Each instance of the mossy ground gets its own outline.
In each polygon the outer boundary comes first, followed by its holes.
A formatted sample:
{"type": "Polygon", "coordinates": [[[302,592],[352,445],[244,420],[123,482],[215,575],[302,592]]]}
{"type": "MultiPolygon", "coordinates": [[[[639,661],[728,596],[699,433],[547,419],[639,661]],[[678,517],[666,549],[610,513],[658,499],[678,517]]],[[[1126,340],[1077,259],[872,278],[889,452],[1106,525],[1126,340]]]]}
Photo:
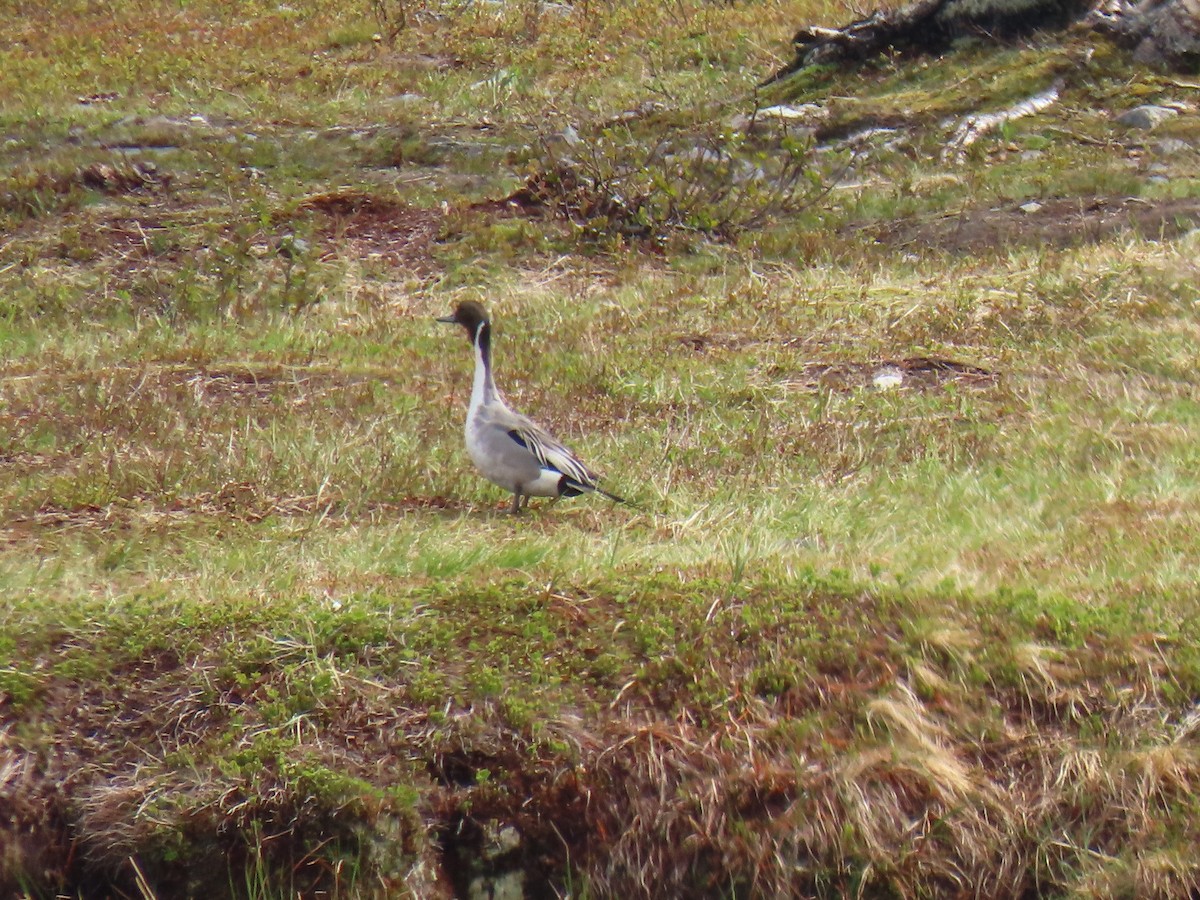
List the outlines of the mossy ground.
{"type": "Polygon", "coordinates": [[[1200,890],[1197,713],[1200,696],[1200,407],[1197,370],[1197,85],[1133,68],[1119,52],[1076,36],[996,49],[967,43],[937,61],[896,59],[754,87],[782,63],[798,22],[840,23],[858,11],[804,3],[413,6],[395,43],[377,39],[370,4],[54,3],[54,17],[13,8],[0,74],[0,887],[31,896],[463,895],[474,877],[519,870],[530,896],[1018,895],[1177,896],[1200,890]],[[496,318],[496,366],[511,401],[555,429],[636,506],[582,497],[511,519],[502,496],[471,472],[460,439],[472,361],[462,337],[432,323],[462,297],[486,300],[496,318]],[[677,159],[688,135],[770,167],[782,145],[813,175],[794,196],[710,183],[677,159]],[[946,147],[962,116],[1005,108],[1064,78],[1056,105],[983,136],[958,157],[946,147]],[[821,103],[811,133],[730,139],[731,121],[756,103],[821,103]],[[1166,100],[1184,111],[1151,134],[1115,125],[1114,111],[1166,100]],[[567,155],[642,210],[614,207],[598,187],[546,178],[567,155]],[[895,390],[875,386],[889,364],[904,377],[895,390]],[[594,150],[568,149],[567,124],[594,150]],[[559,191],[516,200],[538,183],[559,191]]]}

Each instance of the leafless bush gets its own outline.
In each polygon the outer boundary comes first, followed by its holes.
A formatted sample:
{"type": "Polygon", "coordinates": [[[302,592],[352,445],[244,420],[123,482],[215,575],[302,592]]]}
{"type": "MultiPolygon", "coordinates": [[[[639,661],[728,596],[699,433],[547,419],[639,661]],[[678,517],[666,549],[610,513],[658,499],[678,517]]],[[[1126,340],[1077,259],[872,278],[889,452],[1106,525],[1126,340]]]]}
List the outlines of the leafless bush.
{"type": "Polygon", "coordinates": [[[408,27],[410,17],[414,12],[414,6],[422,5],[419,0],[368,0],[371,11],[375,18],[383,38],[389,43],[394,42],[398,35],[408,27]]]}
{"type": "Polygon", "coordinates": [[[588,238],[629,238],[660,239],[672,232],[695,232],[726,240],[812,205],[827,191],[827,179],[815,164],[808,141],[789,137],[770,143],[759,142],[741,133],[714,132],[702,138],[673,138],[647,146],[624,127],[604,129],[588,141],[573,135],[571,145],[564,148],[561,140],[542,139],[537,169],[520,194],[525,202],[548,207],[576,223],[588,238]]]}

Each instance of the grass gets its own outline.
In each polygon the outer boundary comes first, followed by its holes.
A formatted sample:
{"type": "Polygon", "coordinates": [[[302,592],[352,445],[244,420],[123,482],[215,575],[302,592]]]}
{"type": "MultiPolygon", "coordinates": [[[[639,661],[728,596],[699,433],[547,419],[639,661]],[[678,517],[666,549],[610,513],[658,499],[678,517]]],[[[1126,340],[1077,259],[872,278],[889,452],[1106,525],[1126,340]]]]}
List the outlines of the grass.
{"type": "Polygon", "coordinates": [[[825,105],[813,130],[786,145],[804,165],[804,191],[738,195],[721,179],[740,169],[690,167],[688,150],[718,147],[768,168],[781,145],[770,131],[728,139],[799,21],[835,24],[862,11],[786,3],[719,6],[637,0],[569,11],[425,5],[392,44],[366,4],[56,4],[56,29],[14,12],[13,43],[0,52],[0,887],[16,896],[467,896],[473,886],[515,879],[531,896],[1178,895],[1199,890],[1195,222],[1200,218],[1192,151],[1164,151],[1160,136],[1195,137],[1188,113],[1150,135],[1121,130],[1105,114],[1136,102],[1188,98],[1179,85],[1100,45],[1086,67],[1083,37],[991,52],[968,46],[938,61],[889,60],[772,85],[759,101],[825,105]],[[637,506],[586,496],[515,519],[468,465],[460,434],[472,360],[461,335],[434,325],[459,299],[484,299],[496,317],[495,363],[509,398],[558,432],[637,506]],[[1034,93],[1068,67],[1062,100],[979,140],[963,164],[942,161],[957,119],[1034,93]],[[600,149],[571,171],[570,126],[600,149]],[[888,363],[904,376],[891,391],[874,377],[888,363]],[[897,130],[846,146],[866,126],[897,130]]]}

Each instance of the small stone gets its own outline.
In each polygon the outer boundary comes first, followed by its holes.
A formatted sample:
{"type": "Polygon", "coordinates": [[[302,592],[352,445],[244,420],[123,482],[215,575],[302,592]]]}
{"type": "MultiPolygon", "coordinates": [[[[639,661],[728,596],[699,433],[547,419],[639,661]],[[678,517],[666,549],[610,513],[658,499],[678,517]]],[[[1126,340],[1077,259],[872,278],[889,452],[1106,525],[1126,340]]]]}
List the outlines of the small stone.
{"type": "Polygon", "coordinates": [[[483,844],[481,848],[481,856],[485,861],[493,862],[500,857],[510,853],[521,845],[521,834],[514,826],[508,825],[501,826],[494,823],[485,828],[483,844]]]}
{"type": "Polygon", "coordinates": [[[563,140],[568,146],[577,147],[584,143],[577,130],[572,125],[568,124],[561,130],[560,135],[563,140]]]}
{"type": "Polygon", "coordinates": [[[521,836],[518,830],[512,826],[505,826],[499,830],[494,839],[497,851],[501,854],[510,852],[520,846],[521,842],[521,836]]]}
{"type": "Polygon", "coordinates": [[[875,374],[873,378],[873,383],[875,387],[881,390],[889,390],[898,387],[903,383],[904,377],[903,371],[897,366],[889,365],[880,368],[875,374]]]}
{"type": "Polygon", "coordinates": [[[627,122],[641,119],[665,109],[665,105],[658,101],[648,100],[640,103],[635,107],[626,110],[618,114],[613,120],[617,122],[627,122]]]}
{"type": "Polygon", "coordinates": [[[1155,149],[1159,152],[1165,155],[1173,155],[1190,151],[1193,147],[1189,142],[1176,138],[1166,138],[1159,141],[1155,144],[1155,149]]]}
{"type": "Polygon", "coordinates": [[[1152,105],[1141,105],[1118,115],[1115,120],[1119,124],[1132,128],[1146,130],[1153,129],[1163,122],[1178,115],[1178,111],[1169,107],[1152,105]]]}
{"type": "Polygon", "coordinates": [[[525,876],[522,870],[514,870],[508,872],[487,877],[478,877],[472,880],[468,887],[467,897],[471,900],[524,900],[526,895],[524,887],[525,876]]]}
{"type": "Polygon", "coordinates": [[[715,166],[729,162],[729,155],[720,150],[701,146],[696,146],[678,155],[678,157],[702,164],[715,166]]]}
{"type": "Polygon", "coordinates": [[[1020,211],[1028,215],[1036,214],[1038,212],[1043,208],[1042,204],[1035,201],[1030,201],[1019,206],[1020,211]]]}
{"type": "Polygon", "coordinates": [[[278,246],[278,251],[281,256],[289,259],[293,259],[302,256],[308,252],[310,248],[308,242],[303,239],[292,234],[285,234],[279,239],[278,246]]]}

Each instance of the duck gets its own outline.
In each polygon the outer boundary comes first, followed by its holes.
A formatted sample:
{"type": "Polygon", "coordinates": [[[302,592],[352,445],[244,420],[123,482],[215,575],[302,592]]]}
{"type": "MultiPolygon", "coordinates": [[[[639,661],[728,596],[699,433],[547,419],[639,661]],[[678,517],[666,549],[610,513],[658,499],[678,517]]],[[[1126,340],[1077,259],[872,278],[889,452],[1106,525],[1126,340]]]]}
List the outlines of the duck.
{"type": "Polygon", "coordinates": [[[475,360],[473,384],[465,426],[465,441],[468,454],[478,471],[488,480],[513,494],[511,513],[515,515],[528,506],[529,497],[551,497],[554,501],[587,493],[597,493],[616,502],[625,503],[625,499],[599,487],[600,478],[569,449],[538,423],[510,408],[494,382],[491,360],[491,323],[483,304],[467,299],[457,304],[453,314],[435,319],[439,323],[462,326],[473,347],[475,360]]]}

